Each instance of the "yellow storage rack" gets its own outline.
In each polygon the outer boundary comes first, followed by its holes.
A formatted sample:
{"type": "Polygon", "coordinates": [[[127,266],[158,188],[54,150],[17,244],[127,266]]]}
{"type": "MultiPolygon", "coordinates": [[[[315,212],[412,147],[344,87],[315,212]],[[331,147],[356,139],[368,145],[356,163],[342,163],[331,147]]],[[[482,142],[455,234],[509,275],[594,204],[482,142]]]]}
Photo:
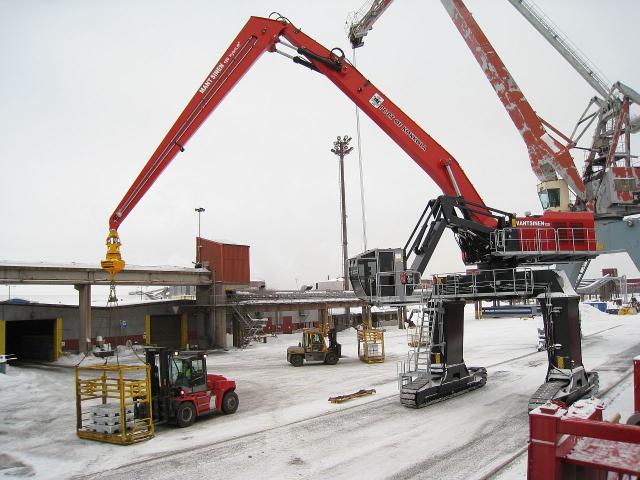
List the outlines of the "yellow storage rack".
{"type": "Polygon", "coordinates": [[[364,328],[357,331],[358,347],[358,356],[363,362],[370,363],[383,363],[385,358],[384,343],[384,331],[379,329],[371,328],[364,328]]]}
{"type": "Polygon", "coordinates": [[[150,371],[148,365],[91,365],[87,366],[77,366],[75,371],[76,379],[77,435],[81,438],[123,445],[128,445],[149,439],[154,436],[154,425],[152,419],[152,410],[150,386],[150,371]]]}

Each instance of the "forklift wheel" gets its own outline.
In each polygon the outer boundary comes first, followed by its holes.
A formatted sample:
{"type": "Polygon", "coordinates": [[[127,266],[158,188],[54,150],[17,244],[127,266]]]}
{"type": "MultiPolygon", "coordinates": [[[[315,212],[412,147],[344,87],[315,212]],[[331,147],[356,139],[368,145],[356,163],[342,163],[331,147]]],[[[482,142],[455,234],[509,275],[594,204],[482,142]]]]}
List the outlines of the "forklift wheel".
{"type": "Polygon", "coordinates": [[[290,363],[295,367],[301,367],[303,364],[303,357],[300,355],[293,355],[290,360],[290,363]]]}
{"type": "Polygon", "coordinates": [[[239,405],[239,401],[238,396],[234,391],[230,391],[224,394],[221,407],[222,411],[226,414],[232,414],[236,412],[239,405]]]}
{"type": "Polygon", "coordinates": [[[325,357],[325,364],[332,365],[333,365],[337,364],[339,359],[337,353],[335,352],[328,352],[325,357]]]}
{"type": "Polygon", "coordinates": [[[177,411],[176,416],[177,425],[182,428],[187,427],[193,424],[195,420],[196,416],[196,411],[193,403],[188,401],[181,403],[177,411]]]}

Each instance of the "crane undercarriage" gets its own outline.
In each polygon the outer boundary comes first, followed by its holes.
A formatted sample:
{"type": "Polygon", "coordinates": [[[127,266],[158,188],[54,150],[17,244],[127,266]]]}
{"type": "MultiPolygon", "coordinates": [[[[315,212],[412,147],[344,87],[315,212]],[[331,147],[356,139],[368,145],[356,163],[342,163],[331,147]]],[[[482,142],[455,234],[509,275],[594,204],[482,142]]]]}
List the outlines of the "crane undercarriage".
{"type": "MultiPolygon", "coordinates": [[[[569,404],[581,398],[595,394],[598,389],[598,372],[587,372],[582,363],[580,321],[578,308],[579,297],[573,290],[565,274],[550,270],[506,269],[502,270],[479,270],[469,273],[435,276],[433,289],[428,296],[420,300],[417,324],[419,335],[415,347],[410,349],[399,373],[400,401],[406,407],[419,408],[483,387],[487,381],[486,368],[466,366],[463,353],[464,325],[464,305],[470,301],[499,299],[503,300],[536,298],[541,305],[545,335],[548,365],[545,381],[528,400],[528,411],[551,400],[559,400],[569,404]]],[[[416,301],[417,294],[405,298],[412,302],[416,301]]],[[[378,303],[384,303],[384,298],[377,298],[378,303]]]]}
{"type": "Polygon", "coordinates": [[[598,373],[586,371],[582,363],[579,298],[565,274],[551,269],[534,269],[529,266],[539,266],[572,259],[583,261],[597,256],[592,221],[573,231],[551,227],[531,228],[532,224],[544,224],[549,218],[558,223],[558,217],[542,216],[522,219],[485,207],[484,214],[479,207],[460,198],[442,196],[430,202],[404,248],[369,250],[349,260],[349,273],[352,286],[359,297],[371,304],[386,305],[418,305],[418,337],[399,373],[401,403],[409,407],[418,408],[482,387],[487,382],[487,370],[482,367],[467,367],[463,353],[464,325],[464,307],[467,302],[534,298],[540,303],[543,318],[548,365],[545,381],[529,400],[529,410],[552,400],[560,400],[569,404],[578,399],[596,393],[598,386],[598,373]],[[434,275],[430,292],[421,283],[421,274],[432,255],[445,228],[453,229],[465,259],[478,264],[480,268],[461,273],[434,275]],[[496,218],[497,229],[490,229],[476,222],[480,215],[496,218]]]}

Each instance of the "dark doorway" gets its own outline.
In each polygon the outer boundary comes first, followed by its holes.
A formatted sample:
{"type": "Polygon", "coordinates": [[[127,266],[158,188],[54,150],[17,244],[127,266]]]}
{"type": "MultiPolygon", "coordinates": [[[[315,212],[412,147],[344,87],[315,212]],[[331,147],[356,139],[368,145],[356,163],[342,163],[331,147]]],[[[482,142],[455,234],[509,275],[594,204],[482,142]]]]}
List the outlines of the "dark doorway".
{"type": "Polygon", "coordinates": [[[15,354],[19,360],[55,361],[54,339],[55,325],[56,319],[48,319],[46,320],[30,320],[6,321],[6,352],[9,354],[15,354]]]}
{"type": "Polygon", "coordinates": [[[152,315],[150,322],[150,334],[152,343],[155,345],[173,349],[180,349],[181,347],[180,343],[181,337],[180,332],[181,320],[179,315],[152,315]]]}

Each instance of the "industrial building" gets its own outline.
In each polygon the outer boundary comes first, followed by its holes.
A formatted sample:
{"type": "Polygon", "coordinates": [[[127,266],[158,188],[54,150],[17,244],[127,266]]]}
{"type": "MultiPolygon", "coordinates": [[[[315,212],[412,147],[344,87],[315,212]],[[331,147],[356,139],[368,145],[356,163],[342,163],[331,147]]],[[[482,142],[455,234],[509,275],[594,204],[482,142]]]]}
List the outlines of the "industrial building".
{"type": "MultiPolygon", "coordinates": [[[[196,243],[202,268],[147,268],[130,266],[118,276],[118,285],[164,285],[180,293],[177,297],[139,303],[108,306],[91,306],[91,285],[105,285],[109,280],[98,266],[13,263],[0,263],[0,284],[73,284],[79,292],[79,306],[35,303],[17,299],[0,302],[0,354],[13,354],[22,359],[54,361],[64,352],[83,352],[95,345],[98,338],[111,345],[138,344],[159,345],[171,348],[212,348],[245,347],[266,324],[268,332],[291,333],[327,317],[331,308],[358,307],[363,303],[351,292],[271,292],[250,287],[249,246],[217,242],[197,237],[196,243]]],[[[343,326],[348,326],[348,320],[343,320],[343,326]]]]}

